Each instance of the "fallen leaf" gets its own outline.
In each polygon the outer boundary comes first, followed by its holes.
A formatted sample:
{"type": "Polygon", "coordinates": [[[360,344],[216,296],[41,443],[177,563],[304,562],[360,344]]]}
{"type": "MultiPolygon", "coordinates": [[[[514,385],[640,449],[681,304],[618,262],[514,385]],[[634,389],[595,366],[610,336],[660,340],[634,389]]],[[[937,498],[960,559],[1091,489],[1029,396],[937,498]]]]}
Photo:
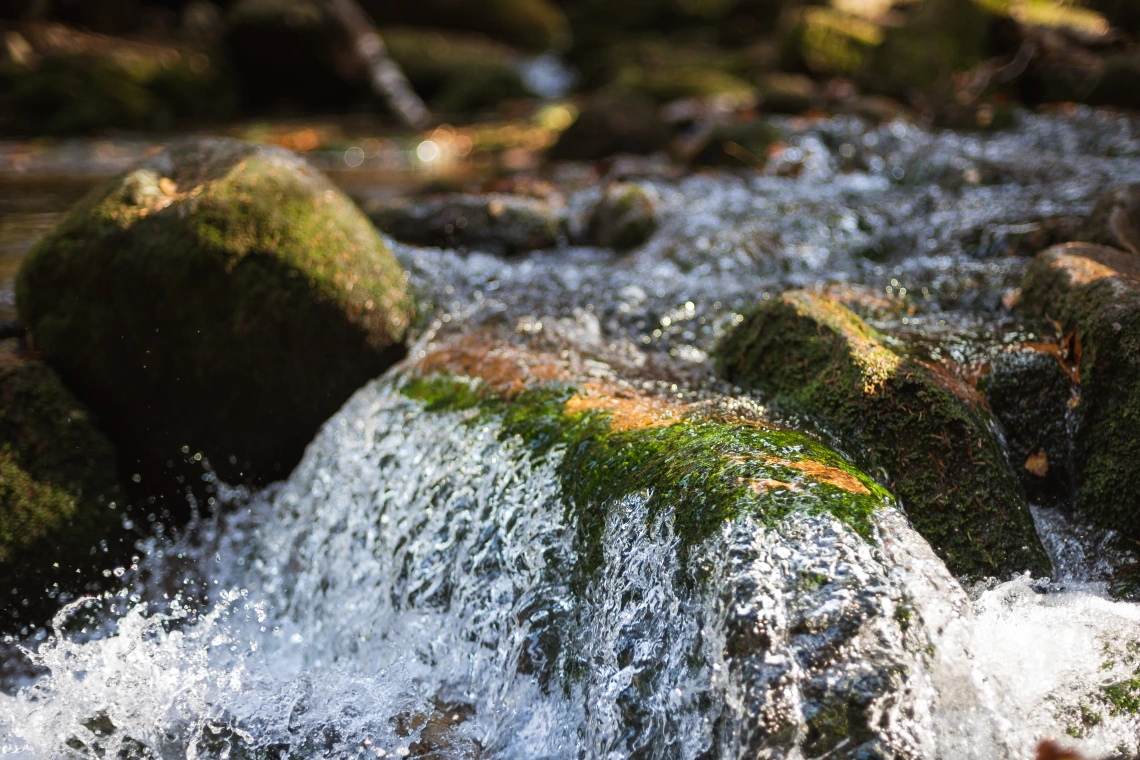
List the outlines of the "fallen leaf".
{"type": "Polygon", "coordinates": [[[1046,477],[1049,467],[1048,458],[1046,452],[1042,450],[1030,455],[1026,460],[1024,467],[1030,473],[1038,477],[1046,477]]]}

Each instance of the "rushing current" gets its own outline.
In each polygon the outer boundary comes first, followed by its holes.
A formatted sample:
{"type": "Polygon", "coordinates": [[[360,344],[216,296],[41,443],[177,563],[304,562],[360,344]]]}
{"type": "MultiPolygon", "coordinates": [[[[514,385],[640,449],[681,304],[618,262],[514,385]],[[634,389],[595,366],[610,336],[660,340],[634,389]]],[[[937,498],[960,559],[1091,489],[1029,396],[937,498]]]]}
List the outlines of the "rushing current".
{"type": "MultiPolygon", "coordinates": [[[[1053,737],[1094,757],[1140,753],[1140,720],[1108,697],[1140,678],[1140,605],[1110,597],[1102,550],[1108,540],[1054,507],[1034,511],[1054,568],[1053,579],[1022,577],[962,588],[895,506],[885,505],[869,540],[826,515],[794,513],[775,526],[740,518],[694,548],[682,552],[668,512],[649,514],[645,491],[606,503],[601,567],[583,567],[576,515],[560,494],[558,447],[540,454],[500,434],[496,420],[431,410],[401,393],[399,369],[365,386],[325,425],[290,478],[257,493],[221,488],[189,531],[147,539],[130,567],[107,568],[118,590],[72,603],[51,623],[6,642],[0,698],[0,753],[26,758],[385,758],[1032,758],[1038,740],[1053,737]]],[[[784,123],[788,145],[762,175],[698,174],[675,181],[635,163],[622,170],[650,186],[661,202],[661,228],[645,246],[624,256],[593,248],[567,248],[506,260],[482,253],[394,246],[430,311],[411,358],[448,337],[481,327],[568,354],[660,393],[712,398],[735,393],[708,377],[705,360],[714,341],[749,303],[788,286],[837,283],[866,285],[905,308],[890,311],[879,325],[965,363],[1039,327],[1013,323],[999,305],[1025,268],[1021,239],[1069,216],[1080,217],[1110,185],[1140,180],[1140,145],[1133,122],[1092,112],[1064,116],[1024,116],[1018,130],[989,137],[930,132],[900,123],[870,128],[853,119],[784,123]]],[[[586,208],[599,190],[570,178],[565,200],[571,216],[586,208]]]]}

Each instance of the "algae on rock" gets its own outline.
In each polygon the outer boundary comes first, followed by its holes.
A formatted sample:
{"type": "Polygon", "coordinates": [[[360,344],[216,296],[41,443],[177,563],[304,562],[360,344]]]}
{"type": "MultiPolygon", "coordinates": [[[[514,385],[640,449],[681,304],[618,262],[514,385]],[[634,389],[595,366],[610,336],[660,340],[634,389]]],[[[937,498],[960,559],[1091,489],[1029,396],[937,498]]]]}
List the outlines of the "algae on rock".
{"type": "Polygon", "coordinates": [[[1134,479],[1140,458],[1140,256],[1104,246],[1080,242],[1051,247],[1034,258],[1024,278],[1018,309],[1025,313],[1058,321],[1066,332],[1073,332],[1080,350],[1078,399],[1075,406],[1074,463],[1077,481],[1077,508],[1103,526],[1118,530],[1132,538],[1140,537],[1140,492],[1134,479]]]}
{"type": "Polygon", "coordinates": [[[77,395],[98,413],[132,471],[145,477],[163,471],[184,452],[203,453],[226,481],[263,481],[283,476],[296,462],[319,425],[359,386],[404,355],[402,342],[413,313],[404,272],[363,214],[324,177],[287,151],[222,139],[182,141],[89,193],[26,257],[17,280],[17,307],[36,344],[77,395]]]}
{"type": "Polygon", "coordinates": [[[867,471],[882,475],[913,523],[955,573],[964,577],[1004,576],[1025,570],[1046,575],[1050,566],[1036,534],[1023,490],[992,429],[992,424],[976,391],[937,367],[901,355],[887,347],[882,337],[844,306],[828,297],[792,290],[757,306],[715,349],[718,372],[742,387],[761,389],[779,406],[809,416],[867,471]]]}
{"type": "Polygon", "coordinates": [[[711,537],[724,522],[747,513],[772,526],[793,511],[830,514],[866,538],[874,533],[874,511],[894,503],[889,492],[831,448],[805,434],[751,421],[706,414],[639,394],[609,383],[554,380],[518,387],[498,385],[493,380],[449,372],[479,371],[456,363],[409,375],[401,386],[402,393],[423,403],[426,411],[468,411],[472,425],[493,419],[500,423],[500,438],[517,438],[539,456],[557,447],[564,451],[559,470],[566,507],[576,512],[583,571],[592,572],[602,561],[601,535],[607,505],[633,493],[649,492],[649,517],[671,509],[683,549],[711,537]]]}
{"type": "MultiPolygon", "coordinates": [[[[14,613],[35,613],[61,592],[81,590],[99,571],[120,560],[130,547],[121,521],[127,505],[117,479],[115,450],[95,427],[87,410],[65,389],[57,376],[41,362],[0,354],[0,591],[1,607],[14,613]]],[[[4,618],[0,626],[14,622],[4,618]]]]}

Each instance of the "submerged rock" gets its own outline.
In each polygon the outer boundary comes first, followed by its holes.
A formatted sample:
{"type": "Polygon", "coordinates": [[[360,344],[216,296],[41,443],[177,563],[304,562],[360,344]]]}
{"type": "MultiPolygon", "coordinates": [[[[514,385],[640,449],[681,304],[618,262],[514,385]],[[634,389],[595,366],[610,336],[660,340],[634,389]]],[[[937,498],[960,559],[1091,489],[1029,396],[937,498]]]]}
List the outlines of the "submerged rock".
{"type": "Polygon", "coordinates": [[[1073,461],[1078,481],[1077,507],[1101,525],[1119,530],[1131,538],[1140,537],[1140,491],[1135,484],[1136,463],[1140,461],[1140,256],[1105,246],[1081,243],[1054,246],[1039,254],[1027,270],[1018,307],[1022,312],[1058,321],[1066,332],[1073,331],[1079,368],[1079,395],[1074,406],[1075,424],[1073,461]]]}
{"type": "Polygon", "coordinates": [[[589,224],[591,236],[599,246],[623,250],[634,248],[646,242],[657,228],[657,202],[653,193],[644,186],[636,183],[616,182],[607,187],[592,213],[589,224]]]}
{"type": "Polygon", "coordinates": [[[12,625],[18,615],[45,612],[62,592],[82,590],[99,572],[117,562],[131,548],[121,524],[126,505],[117,477],[115,450],[95,426],[87,409],[66,390],[54,372],[41,362],[0,354],[0,601],[0,608],[5,610],[0,626],[12,625]]]}
{"type": "Polygon", "coordinates": [[[914,524],[956,574],[968,577],[1003,576],[1028,570],[1045,575],[1050,567],[1036,534],[1021,485],[1006,460],[978,392],[939,367],[901,355],[888,348],[883,338],[845,307],[828,297],[792,290],[760,305],[716,347],[716,357],[719,373],[737,385],[764,390],[779,406],[808,415],[873,473],[881,473],[914,524]]]}
{"type": "MultiPolygon", "coordinates": [[[[477,446],[500,443],[484,454],[464,447],[463,457],[500,463],[511,479],[495,487],[509,505],[516,485],[555,476],[562,507],[531,496],[525,512],[547,510],[562,517],[541,519],[548,533],[567,529],[574,540],[540,552],[550,578],[526,604],[523,651],[517,660],[521,674],[580,689],[590,707],[582,729],[591,742],[630,751],[643,742],[676,743],[726,754],[746,748],[854,757],[934,756],[934,740],[924,711],[912,711],[913,700],[928,699],[927,670],[933,662],[933,631],[955,626],[940,605],[962,612],[966,599],[944,567],[897,514],[890,494],[841,455],[807,435],[642,394],[614,380],[583,380],[557,357],[467,340],[432,352],[388,382],[430,415],[443,415],[457,439],[480,432],[477,446]],[[707,704],[722,705],[723,729],[708,726],[707,704]],[[649,721],[673,688],[667,716],[649,721]],[[703,728],[684,728],[691,710],[703,728]],[[914,722],[882,717],[906,713],[914,722]],[[513,475],[527,462],[528,477],[513,475]]],[[[446,494],[453,485],[423,482],[416,488],[446,494]]],[[[483,532],[476,541],[496,545],[503,540],[483,532]]],[[[483,551],[466,547],[459,556],[484,556],[483,551]]],[[[484,466],[478,475],[485,484],[494,466],[484,466]]],[[[944,663],[960,655],[937,653],[944,663]]]]}
{"type": "Polygon", "coordinates": [[[324,177],[287,151],[222,139],[183,141],[92,191],[27,256],[17,278],[17,307],[35,342],[76,393],[98,413],[132,468],[145,478],[184,452],[204,454],[226,481],[264,481],[287,474],[320,424],[359,386],[401,357],[412,310],[404,272],[362,213],[324,177]]]}
{"type": "Polygon", "coordinates": [[[384,232],[399,240],[417,245],[475,248],[508,255],[552,247],[567,239],[568,220],[563,210],[550,201],[507,194],[493,193],[477,196],[460,194],[402,199],[369,210],[370,219],[384,232]]]}

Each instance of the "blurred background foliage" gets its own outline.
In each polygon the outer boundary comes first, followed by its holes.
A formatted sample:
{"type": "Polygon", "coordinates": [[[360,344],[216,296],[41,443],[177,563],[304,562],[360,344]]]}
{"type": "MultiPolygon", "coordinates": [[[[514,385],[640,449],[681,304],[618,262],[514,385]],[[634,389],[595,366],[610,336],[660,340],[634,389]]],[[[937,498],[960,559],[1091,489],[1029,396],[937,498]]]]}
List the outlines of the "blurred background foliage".
{"type": "MultiPolygon", "coordinates": [[[[664,131],[688,154],[700,150],[702,139],[684,139],[766,114],[854,113],[873,119],[904,117],[957,128],[1000,129],[1015,108],[1077,102],[1132,110],[1140,106],[1140,2],[1118,0],[358,0],[413,86],[441,122],[459,125],[531,116],[552,99],[561,99],[596,132],[633,135],[622,146],[654,150],[664,131]]],[[[24,136],[80,134],[112,130],[183,130],[240,119],[321,114],[371,114],[383,121],[386,111],[329,0],[0,0],[0,132],[24,136]]]]}

